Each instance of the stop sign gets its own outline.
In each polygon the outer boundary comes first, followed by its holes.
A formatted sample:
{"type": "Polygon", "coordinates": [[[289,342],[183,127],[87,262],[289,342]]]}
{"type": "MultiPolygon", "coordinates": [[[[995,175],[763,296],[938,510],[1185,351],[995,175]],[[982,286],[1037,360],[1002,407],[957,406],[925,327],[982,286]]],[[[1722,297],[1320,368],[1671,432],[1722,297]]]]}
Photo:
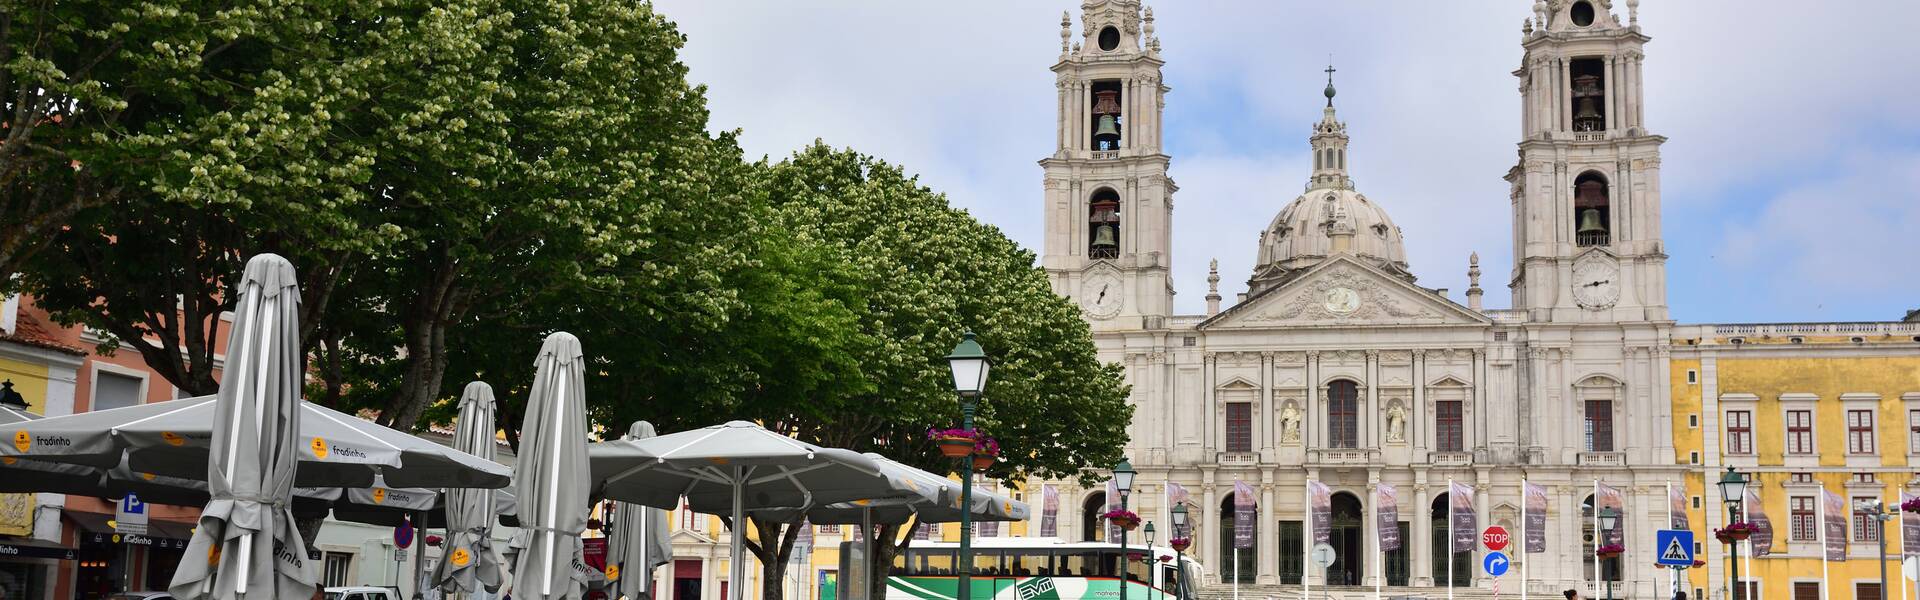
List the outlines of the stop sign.
{"type": "Polygon", "coordinates": [[[1492,526],[1485,529],[1481,536],[1481,541],[1486,548],[1493,551],[1498,551],[1503,549],[1509,544],[1510,538],[1509,533],[1503,527],[1497,526],[1492,526]]]}

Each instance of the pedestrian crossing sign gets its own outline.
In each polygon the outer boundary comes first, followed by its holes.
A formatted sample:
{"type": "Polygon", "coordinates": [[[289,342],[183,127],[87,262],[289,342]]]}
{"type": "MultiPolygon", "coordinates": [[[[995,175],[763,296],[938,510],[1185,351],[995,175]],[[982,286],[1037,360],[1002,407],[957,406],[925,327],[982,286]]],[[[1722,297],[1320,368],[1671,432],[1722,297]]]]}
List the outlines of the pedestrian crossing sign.
{"type": "Polygon", "coordinates": [[[1694,560],[1693,545],[1693,532],[1689,530],[1658,530],[1656,534],[1657,564],[1672,566],[1692,566],[1694,560]]]}

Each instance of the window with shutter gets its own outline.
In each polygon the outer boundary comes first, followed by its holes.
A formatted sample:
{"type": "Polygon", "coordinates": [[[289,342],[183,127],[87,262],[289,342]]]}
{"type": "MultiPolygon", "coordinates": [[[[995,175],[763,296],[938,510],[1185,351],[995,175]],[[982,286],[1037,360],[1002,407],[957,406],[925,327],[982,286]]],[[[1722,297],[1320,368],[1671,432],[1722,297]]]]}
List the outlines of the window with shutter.
{"type": "Polygon", "coordinates": [[[1328,388],[1329,406],[1329,416],[1328,429],[1330,446],[1336,448],[1358,448],[1357,421],[1357,384],[1348,380],[1339,380],[1331,383],[1328,388]]]}
{"type": "Polygon", "coordinates": [[[1252,441],[1251,428],[1251,403],[1243,402],[1227,403],[1226,444],[1226,452],[1251,452],[1252,441]]]}

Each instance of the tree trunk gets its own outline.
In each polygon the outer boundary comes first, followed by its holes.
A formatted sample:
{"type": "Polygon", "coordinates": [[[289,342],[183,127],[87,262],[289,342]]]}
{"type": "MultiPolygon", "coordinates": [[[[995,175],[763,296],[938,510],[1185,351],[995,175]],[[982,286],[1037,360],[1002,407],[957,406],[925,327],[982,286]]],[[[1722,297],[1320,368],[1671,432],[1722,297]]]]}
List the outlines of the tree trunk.
{"type": "Polygon", "coordinates": [[[459,317],[461,301],[464,294],[459,281],[460,269],[442,248],[434,275],[416,295],[403,323],[407,366],[399,387],[383,412],[382,419],[387,426],[407,432],[414,427],[426,408],[438,395],[449,359],[446,347],[446,332],[459,317]]]}
{"type": "Polygon", "coordinates": [[[896,544],[893,540],[900,539],[900,532],[907,527],[903,524],[886,524],[877,526],[871,535],[876,535],[873,545],[874,549],[873,568],[869,574],[874,594],[869,600],[887,597],[887,583],[893,559],[911,543],[911,535],[896,544]]]}
{"type": "Polygon", "coordinates": [[[785,571],[801,526],[805,521],[793,523],[768,522],[749,517],[749,521],[755,529],[756,536],[747,542],[747,549],[760,561],[762,568],[762,600],[783,600],[785,571]],[[777,544],[771,548],[764,546],[762,540],[777,540],[777,544]]]}

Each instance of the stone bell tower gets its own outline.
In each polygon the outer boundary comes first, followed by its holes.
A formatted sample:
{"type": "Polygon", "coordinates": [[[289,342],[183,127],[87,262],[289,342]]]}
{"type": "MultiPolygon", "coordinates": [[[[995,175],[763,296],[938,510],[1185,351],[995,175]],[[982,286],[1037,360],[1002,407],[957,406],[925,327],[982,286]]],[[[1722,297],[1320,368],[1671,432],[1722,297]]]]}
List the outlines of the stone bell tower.
{"type": "Polygon", "coordinates": [[[1613,0],[1538,0],[1522,26],[1523,65],[1515,71],[1521,94],[1523,140],[1518,145],[1519,163],[1509,171],[1514,222],[1513,305],[1538,322],[1627,322],[1668,320],[1664,247],[1661,234],[1660,147],[1665,139],[1646,130],[1642,65],[1644,44],[1649,40],[1637,23],[1638,0],[1625,0],[1629,16],[1623,21],[1613,13],[1613,0]]]}
{"type": "Polygon", "coordinates": [[[1170,239],[1171,196],[1177,188],[1167,176],[1169,157],[1162,152],[1162,107],[1167,88],[1161,81],[1162,65],[1152,11],[1137,0],[1084,0],[1079,37],[1074,36],[1072,18],[1063,12],[1061,23],[1061,55],[1053,66],[1058,92],[1057,151],[1039,162],[1045,173],[1045,237],[1042,264],[1051,279],[1054,291],[1077,302],[1095,331],[1161,328],[1171,312],[1170,239]]]}

